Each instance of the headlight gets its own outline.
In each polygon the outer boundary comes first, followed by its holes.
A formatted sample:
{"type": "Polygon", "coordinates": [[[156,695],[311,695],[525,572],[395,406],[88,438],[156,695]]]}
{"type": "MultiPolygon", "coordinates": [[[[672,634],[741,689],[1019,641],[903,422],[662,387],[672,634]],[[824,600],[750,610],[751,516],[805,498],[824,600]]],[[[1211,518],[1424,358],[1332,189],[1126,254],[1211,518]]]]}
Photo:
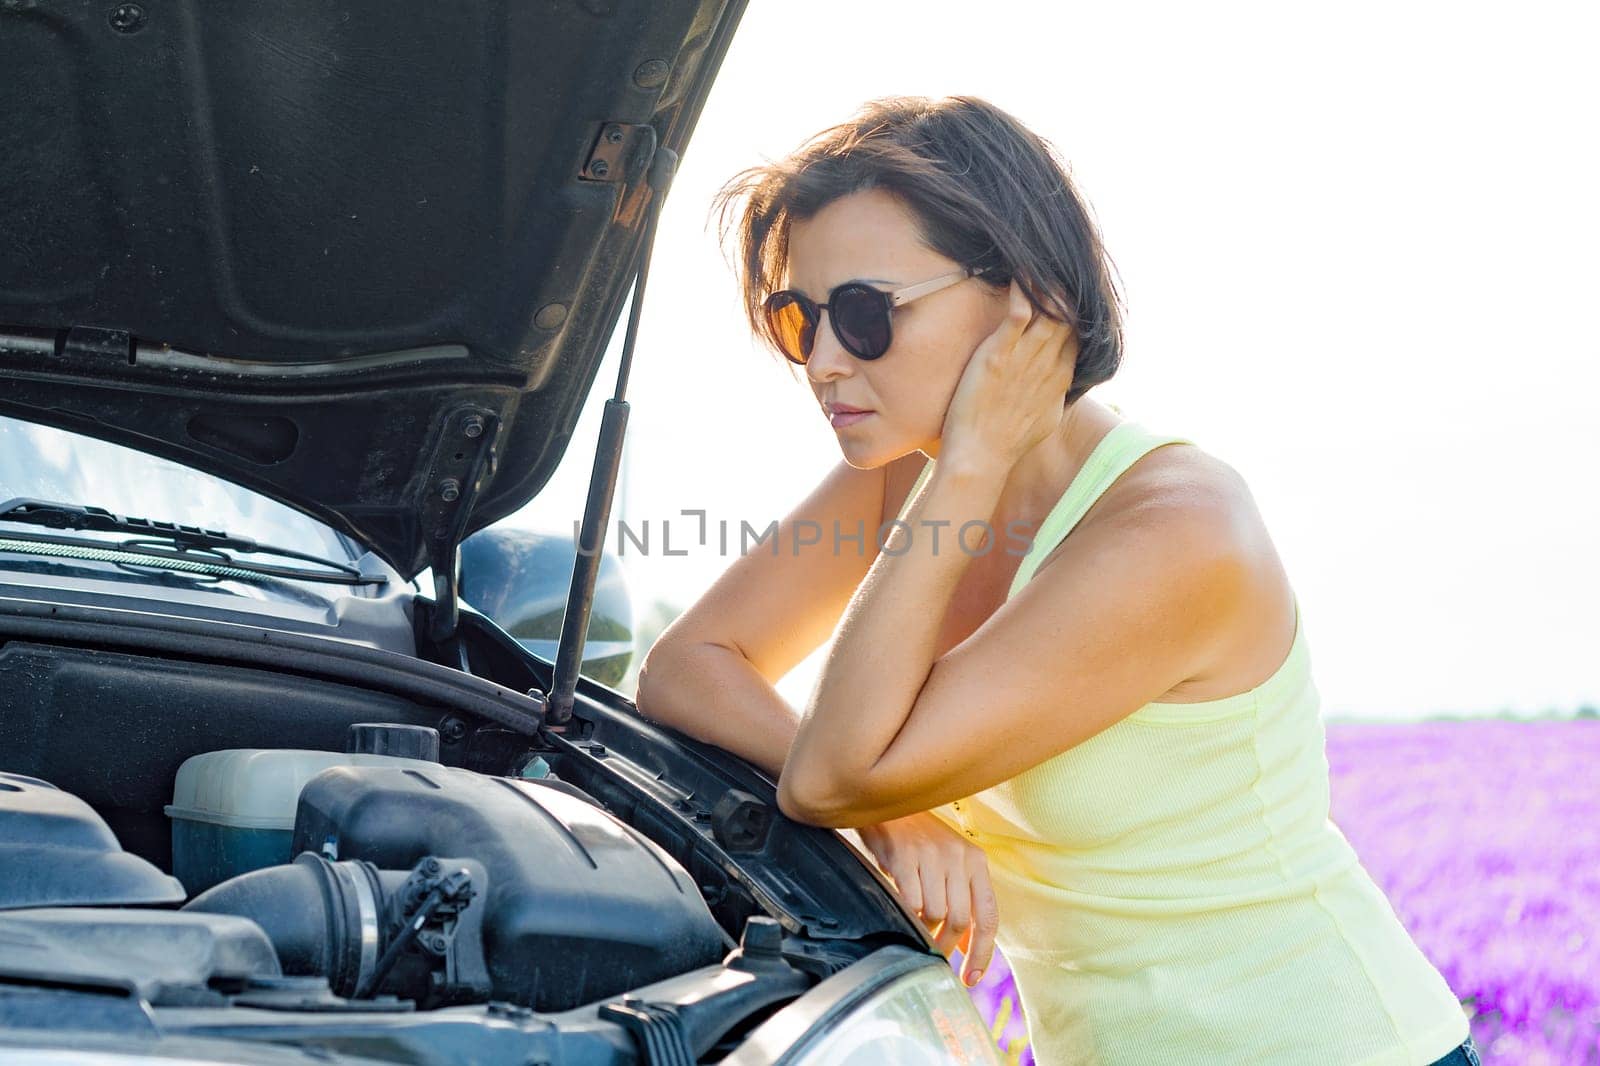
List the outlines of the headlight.
{"type": "Polygon", "coordinates": [[[947,962],[904,948],[886,948],[831,977],[760,1026],[724,1063],[731,1066],[761,1063],[789,1066],[943,1066],[950,1063],[1001,1066],[1005,1062],[966,989],[959,983],[947,962]]]}

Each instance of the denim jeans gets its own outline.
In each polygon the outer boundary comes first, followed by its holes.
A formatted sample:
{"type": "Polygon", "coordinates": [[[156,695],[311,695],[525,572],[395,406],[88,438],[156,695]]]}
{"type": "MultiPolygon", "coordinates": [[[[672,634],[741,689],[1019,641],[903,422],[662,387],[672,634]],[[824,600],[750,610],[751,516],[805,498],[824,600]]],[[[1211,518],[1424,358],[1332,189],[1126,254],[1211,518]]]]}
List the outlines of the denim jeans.
{"type": "Polygon", "coordinates": [[[1470,1035],[1465,1042],[1443,1057],[1434,1062],[1429,1066],[1482,1066],[1478,1051],[1470,1035]]]}

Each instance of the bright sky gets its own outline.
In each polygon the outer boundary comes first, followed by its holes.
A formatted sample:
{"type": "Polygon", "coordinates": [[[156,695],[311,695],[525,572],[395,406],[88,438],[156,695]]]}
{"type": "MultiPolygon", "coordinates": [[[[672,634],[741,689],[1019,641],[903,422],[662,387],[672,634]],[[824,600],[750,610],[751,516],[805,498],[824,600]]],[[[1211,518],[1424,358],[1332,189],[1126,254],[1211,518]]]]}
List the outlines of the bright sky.
{"type": "MultiPolygon", "coordinates": [[[[1325,713],[1404,717],[1435,712],[1530,712],[1600,702],[1600,493],[1600,300],[1600,159],[1594,128],[1600,73],[1591,53],[1600,21],[1595,4],[1285,3],[783,3],[754,0],[712,93],[664,210],[631,382],[626,491],[613,517],[653,527],[651,554],[624,556],[639,601],[691,602],[733,559],[694,543],[695,521],[679,509],[705,508],[709,521],[762,527],[789,511],[840,457],[836,440],[805,386],[752,344],[708,211],[713,191],[741,166],[782,155],[873,96],[977,94],[1010,111],[1057,146],[1095,212],[1130,299],[1127,354],[1121,373],[1094,393],[1152,429],[1184,435],[1242,472],[1299,595],[1325,713]],[[671,526],[675,557],[660,552],[661,524],[671,526]]],[[[564,466],[543,496],[513,521],[568,528],[581,509],[601,403],[615,385],[614,349],[564,466]]],[[[821,653],[779,686],[794,703],[803,700],[821,653]]]]}

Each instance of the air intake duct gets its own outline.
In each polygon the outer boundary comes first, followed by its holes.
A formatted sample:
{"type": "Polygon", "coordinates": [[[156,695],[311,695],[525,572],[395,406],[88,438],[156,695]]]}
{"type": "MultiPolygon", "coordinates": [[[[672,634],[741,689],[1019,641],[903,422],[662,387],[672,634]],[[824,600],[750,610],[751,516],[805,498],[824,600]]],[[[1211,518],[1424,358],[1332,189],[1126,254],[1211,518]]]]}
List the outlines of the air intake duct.
{"type": "Polygon", "coordinates": [[[215,886],[188,903],[183,910],[248,917],[260,926],[273,944],[284,974],[325,976],[336,995],[358,1000],[386,993],[431,1007],[487,1000],[491,989],[483,958],[482,915],[487,876],[481,864],[467,859],[424,857],[410,870],[382,870],[360,859],[334,862],[305,851],[292,863],[249,872],[215,886]]]}

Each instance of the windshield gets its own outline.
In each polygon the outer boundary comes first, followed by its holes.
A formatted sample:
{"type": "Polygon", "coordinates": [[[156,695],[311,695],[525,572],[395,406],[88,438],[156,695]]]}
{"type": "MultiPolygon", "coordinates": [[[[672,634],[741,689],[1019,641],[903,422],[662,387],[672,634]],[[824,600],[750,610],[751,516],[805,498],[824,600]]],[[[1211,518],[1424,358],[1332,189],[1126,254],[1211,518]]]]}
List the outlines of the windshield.
{"type": "Polygon", "coordinates": [[[269,498],[216,477],[145,453],[76,433],[0,416],[0,501],[18,497],[93,506],[121,515],[206,527],[311,554],[341,560],[353,560],[362,553],[358,544],[313,518],[269,498]]]}

